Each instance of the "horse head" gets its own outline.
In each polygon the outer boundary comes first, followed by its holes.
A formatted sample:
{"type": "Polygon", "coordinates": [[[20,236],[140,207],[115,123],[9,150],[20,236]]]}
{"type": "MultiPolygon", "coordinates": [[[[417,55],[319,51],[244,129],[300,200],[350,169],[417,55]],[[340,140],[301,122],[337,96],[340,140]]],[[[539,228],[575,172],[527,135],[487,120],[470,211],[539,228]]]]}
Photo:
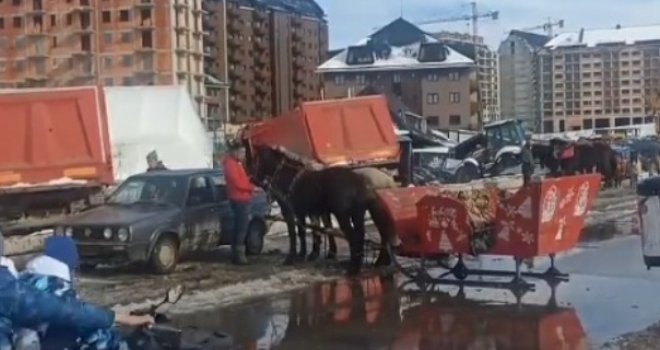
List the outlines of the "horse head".
{"type": "Polygon", "coordinates": [[[282,155],[274,149],[265,145],[257,145],[252,147],[251,147],[249,152],[246,152],[246,159],[248,159],[249,168],[252,176],[261,183],[264,183],[277,172],[279,167],[281,167],[284,160],[282,155]]]}

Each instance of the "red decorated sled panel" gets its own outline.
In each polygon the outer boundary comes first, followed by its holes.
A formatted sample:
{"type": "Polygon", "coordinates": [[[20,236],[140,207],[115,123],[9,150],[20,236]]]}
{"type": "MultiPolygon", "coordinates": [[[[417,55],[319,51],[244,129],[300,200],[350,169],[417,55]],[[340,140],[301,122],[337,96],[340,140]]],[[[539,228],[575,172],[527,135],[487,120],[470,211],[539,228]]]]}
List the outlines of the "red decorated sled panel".
{"type": "Polygon", "coordinates": [[[446,253],[507,255],[519,258],[528,258],[558,253],[573,248],[578,241],[587,214],[600,189],[600,175],[590,174],[534,181],[526,186],[513,183],[486,183],[479,186],[469,185],[408,188],[379,191],[379,195],[390,215],[394,229],[401,242],[398,254],[406,256],[429,256],[446,253]]]}

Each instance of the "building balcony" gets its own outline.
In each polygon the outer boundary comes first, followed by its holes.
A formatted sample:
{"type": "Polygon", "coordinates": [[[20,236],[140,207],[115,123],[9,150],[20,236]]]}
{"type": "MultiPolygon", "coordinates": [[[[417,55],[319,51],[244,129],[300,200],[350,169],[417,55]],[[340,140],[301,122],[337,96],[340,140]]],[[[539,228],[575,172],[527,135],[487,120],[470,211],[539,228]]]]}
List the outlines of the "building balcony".
{"type": "Polygon", "coordinates": [[[235,6],[228,6],[227,9],[227,16],[230,20],[233,19],[237,19],[241,17],[241,12],[239,8],[235,6]]]}
{"type": "Polygon", "coordinates": [[[293,41],[300,41],[304,40],[303,30],[295,30],[291,33],[293,41]]]}
{"type": "Polygon", "coordinates": [[[228,27],[228,31],[231,33],[235,33],[242,32],[244,28],[244,26],[237,20],[232,20],[234,21],[230,21],[228,27]]]}
{"type": "Polygon", "coordinates": [[[231,50],[235,50],[241,48],[242,44],[242,41],[238,40],[240,39],[230,38],[227,43],[229,49],[231,50]]]}
{"type": "Polygon", "coordinates": [[[135,49],[136,52],[140,54],[154,54],[156,50],[155,49],[154,47],[146,46],[140,46],[135,49]]]}
{"type": "Polygon", "coordinates": [[[243,62],[245,58],[242,52],[237,50],[235,51],[231,51],[229,55],[228,56],[228,61],[231,63],[235,64],[239,64],[243,62]]]}
{"type": "Polygon", "coordinates": [[[208,11],[204,8],[203,4],[201,8],[197,7],[193,7],[191,11],[192,11],[193,14],[201,16],[208,14],[208,11]]]}
{"type": "Polygon", "coordinates": [[[299,71],[293,74],[293,79],[296,84],[301,84],[305,82],[306,80],[306,76],[303,72],[299,71]]]}
{"type": "Polygon", "coordinates": [[[79,0],[74,4],[70,5],[70,11],[75,13],[90,12],[92,11],[92,7],[90,1],[91,0],[79,0]]]}
{"type": "Polygon", "coordinates": [[[139,0],[135,5],[136,8],[152,8],[155,6],[154,1],[156,0],[139,0]]]}
{"type": "Polygon", "coordinates": [[[181,0],[175,0],[174,4],[173,5],[175,9],[180,10],[184,10],[189,8],[189,5],[185,2],[181,0]]]}
{"type": "Polygon", "coordinates": [[[179,34],[184,34],[189,32],[190,30],[190,28],[184,24],[177,21],[174,26],[175,32],[179,34]]]}
{"type": "Polygon", "coordinates": [[[143,20],[134,28],[139,31],[144,30],[153,30],[155,29],[155,25],[153,20],[147,19],[149,20],[143,20]]]}
{"type": "Polygon", "coordinates": [[[264,24],[257,22],[253,27],[254,34],[259,37],[265,36],[268,32],[268,27],[264,24]]]}
{"type": "Polygon", "coordinates": [[[42,29],[44,28],[35,26],[36,27],[29,28],[27,29],[26,34],[27,37],[31,37],[33,38],[40,37],[49,36],[49,33],[48,33],[42,29]]]}
{"type": "Polygon", "coordinates": [[[271,62],[271,58],[269,54],[265,53],[260,53],[253,55],[255,62],[255,64],[260,67],[269,66],[271,62]]]}

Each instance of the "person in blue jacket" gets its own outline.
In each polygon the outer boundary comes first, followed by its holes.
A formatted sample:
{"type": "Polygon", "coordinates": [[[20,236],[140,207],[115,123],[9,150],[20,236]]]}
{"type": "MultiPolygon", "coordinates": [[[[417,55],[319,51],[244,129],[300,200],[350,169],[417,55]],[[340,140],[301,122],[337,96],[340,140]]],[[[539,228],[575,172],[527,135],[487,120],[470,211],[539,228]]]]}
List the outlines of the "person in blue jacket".
{"type": "MultiPolygon", "coordinates": [[[[69,237],[52,236],[45,240],[43,255],[38,256],[29,261],[25,269],[19,276],[19,281],[33,286],[38,289],[55,295],[62,298],[78,298],[77,293],[74,287],[74,273],[79,264],[79,256],[77,247],[73,239],[69,237]]],[[[37,348],[38,344],[42,343],[41,350],[70,348],[74,343],[78,349],[110,350],[119,350],[126,346],[119,335],[114,329],[99,329],[87,334],[79,334],[73,329],[54,326],[45,323],[36,330],[24,329],[17,331],[14,340],[15,347],[21,349],[28,349],[37,348]]]]}
{"type": "MultiPolygon", "coordinates": [[[[115,323],[130,327],[148,326],[155,322],[151,316],[136,316],[121,314],[116,314],[111,310],[99,307],[86,303],[74,298],[62,298],[34,287],[33,285],[19,281],[9,270],[6,266],[0,266],[0,350],[12,350],[14,329],[23,328],[36,328],[45,323],[50,325],[74,330],[80,334],[88,334],[99,329],[110,329],[115,323]]],[[[4,237],[0,231],[0,257],[4,255],[4,237]]]]}

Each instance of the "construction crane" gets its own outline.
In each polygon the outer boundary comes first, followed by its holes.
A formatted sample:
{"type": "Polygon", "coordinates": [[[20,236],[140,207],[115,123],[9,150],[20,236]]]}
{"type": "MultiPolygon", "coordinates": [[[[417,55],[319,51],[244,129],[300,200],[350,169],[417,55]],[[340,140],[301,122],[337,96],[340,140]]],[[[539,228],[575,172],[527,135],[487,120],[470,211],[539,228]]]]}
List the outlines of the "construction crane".
{"type": "MultiPolygon", "coordinates": [[[[499,11],[490,11],[483,13],[479,13],[477,9],[477,5],[476,1],[470,2],[472,13],[468,15],[446,18],[435,19],[417,22],[417,25],[463,21],[472,21],[472,38],[474,50],[474,58],[475,64],[478,64],[479,58],[478,39],[479,35],[478,28],[478,21],[482,18],[489,18],[493,20],[498,20],[499,16],[499,11]]],[[[483,110],[481,87],[477,91],[477,98],[479,107],[477,113],[478,129],[481,129],[483,122],[483,110]]],[[[476,72],[479,72],[478,68],[476,72]]]]}
{"type": "Polygon", "coordinates": [[[477,4],[474,0],[471,4],[472,10],[472,14],[468,15],[446,18],[435,19],[417,22],[416,25],[424,25],[429,24],[440,23],[464,21],[472,20],[472,26],[473,36],[476,44],[476,42],[478,35],[478,20],[481,18],[490,18],[493,20],[498,20],[499,16],[499,11],[491,11],[483,13],[479,13],[477,10],[477,4]]]}
{"type": "Polygon", "coordinates": [[[545,31],[548,36],[551,37],[553,36],[553,28],[556,27],[560,28],[560,29],[564,27],[564,21],[563,19],[553,22],[551,18],[548,18],[546,22],[541,25],[520,29],[523,31],[532,31],[541,29],[545,31]]]}

